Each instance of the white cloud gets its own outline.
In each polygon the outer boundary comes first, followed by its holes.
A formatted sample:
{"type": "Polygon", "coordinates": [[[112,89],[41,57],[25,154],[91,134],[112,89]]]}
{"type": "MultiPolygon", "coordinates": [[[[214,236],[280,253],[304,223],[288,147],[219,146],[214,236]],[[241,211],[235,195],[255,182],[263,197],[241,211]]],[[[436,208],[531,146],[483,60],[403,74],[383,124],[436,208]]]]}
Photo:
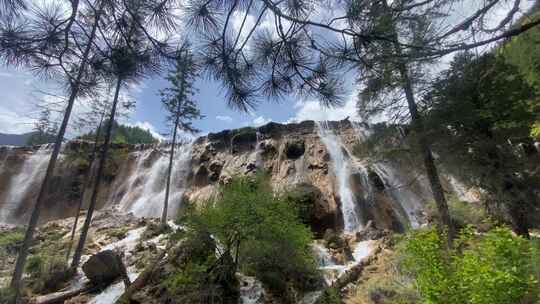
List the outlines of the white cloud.
{"type": "Polygon", "coordinates": [[[26,116],[10,110],[4,107],[0,107],[0,132],[2,133],[15,134],[19,134],[28,132],[32,131],[34,120],[26,116]]]}
{"type": "Polygon", "coordinates": [[[272,121],[270,118],[266,118],[263,116],[259,116],[252,120],[252,125],[256,126],[256,127],[264,125],[272,121]]]}
{"type": "Polygon", "coordinates": [[[218,115],[215,118],[218,120],[223,121],[229,123],[231,123],[233,121],[232,117],[228,116],[224,116],[218,115]]]}
{"type": "Polygon", "coordinates": [[[293,106],[297,111],[294,116],[287,120],[287,123],[294,122],[298,122],[306,120],[322,121],[329,120],[335,121],[344,119],[348,116],[350,120],[360,120],[356,105],[356,92],[353,91],[342,107],[329,108],[322,105],[317,101],[312,101],[298,102],[293,106]]]}
{"type": "Polygon", "coordinates": [[[164,136],[159,133],[157,129],[154,125],[147,121],[138,121],[134,123],[125,123],[130,126],[135,126],[145,130],[149,131],[152,135],[153,136],[160,141],[164,141],[165,140],[164,136]]]}

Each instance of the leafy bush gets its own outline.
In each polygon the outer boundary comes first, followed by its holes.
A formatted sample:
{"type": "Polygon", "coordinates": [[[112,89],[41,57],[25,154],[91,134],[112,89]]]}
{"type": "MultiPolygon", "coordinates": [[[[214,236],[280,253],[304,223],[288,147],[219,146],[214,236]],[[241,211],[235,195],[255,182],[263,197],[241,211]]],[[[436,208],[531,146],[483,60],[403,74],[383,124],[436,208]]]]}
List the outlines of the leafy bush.
{"type": "Polygon", "coordinates": [[[471,229],[464,229],[454,245],[455,249],[445,249],[445,237],[440,236],[434,229],[420,230],[413,233],[406,238],[400,250],[402,257],[402,269],[414,278],[423,299],[423,303],[462,303],[479,304],[518,303],[525,298],[534,294],[538,284],[538,274],[531,271],[540,262],[537,249],[533,243],[520,237],[513,236],[509,229],[497,227],[482,236],[475,236],[471,229]]]}
{"type": "Polygon", "coordinates": [[[241,271],[248,275],[254,275],[259,279],[276,295],[280,296],[289,301],[295,301],[296,293],[312,289],[315,284],[319,282],[319,277],[309,245],[313,239],[309,228],[302,224],[297,215],[297,210],[287,199],[273,193],[266,177],[259,174],[251,178],[235,178],[228,184],[220,189],[222,194],[215,201],[207,202],[200,212],[192,212],[184,220],[185,224],[192,229],[208,231],[223,247],[223,251],[231,254],[231,256],[238,257],[236,261],[241,271]]]}
{"type": "Polygon", "coordinates": [[[163,225],[161,223],[153,222],[155,221],[151,221],[145,226],[147,226],[145,231],[144,231],[142,235],[141,240],[147,240],[155,237],[162,234],[171,232],[172,231],[171,227],[167,224],[163,225]]]}
{"type": "MultiPolygon", "coordinates": [[[[456,197],[450,197],[448,201],[448,206],[451,218],[454,223],[458,228],[462,228],[468,225],[472,225],[477,227],[482,226],[489,226],[489,219],[488,215],[483,206],[478,203],[474,203],[466,202],[460,200],[456,197]]],[[[434,201],[428,205],[427,211],[430,217],[437,218],[437,210],[434,201]]]]}
{"type": "Polygon", "coordinates": [[[0,248],[4,250],[8,253],[15,253],[22,244],[22,242],[24,238],[24,231],[21,229],[12,229],[14,230],[4,231],[0,232],[0,248]]]}
{"type": "Polygon", "coordinates": [[[329,288],[324,291],[320,298],[318,302],[320,304],[339,304],[343,303],[340,296],[338,291],[334,288],[329,288]]]}
{"type": "Polygon", "coordinates": [[[73,273],[66,264],[65,257],[56,255],[49,255],[46,254],[42,255],[33,255],[29,257],[26,266],[26,271],[29,275],[28,282],[29,280],[29,285],[34,292],[43,293],[57,291],[72,277],[73,273]]]}
{"type": "Polygon", "coordinates": [[[10,303],[13,301],[15,293],[10,287],[0,287],[0,303],[10,303]]]}

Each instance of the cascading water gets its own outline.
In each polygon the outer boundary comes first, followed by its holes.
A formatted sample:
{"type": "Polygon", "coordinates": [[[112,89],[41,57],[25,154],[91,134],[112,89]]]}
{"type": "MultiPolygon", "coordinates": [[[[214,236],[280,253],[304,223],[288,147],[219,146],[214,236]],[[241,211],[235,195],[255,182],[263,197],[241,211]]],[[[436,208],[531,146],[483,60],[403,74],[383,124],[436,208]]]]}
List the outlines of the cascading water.
{"type": "MultiPolygon", "coordinates": [[[[419,227],[418,211],[422,208],[419,204],[423,200],[420,196],[410,189],[411,183],[420,182],[417,180],[407,181],[391,162],[381,162],[380,161],[372,164],[371,168],[381,179],[385,187],[385,191],[392,197],[395,204],[398,204],[394,208],[398,216],[400,216],[403,223],[408,224],[410,223],[413,228],[419,227]]],[[[368,124],[354,122],[352,125],[356,132],[358,138],[360,142],[366,141],[373,133],[368,124]]],[[[363,169],[367,172],[362,175],[368,178],[367,169],[363,169]]],[[[370,185],[367,189],[371,189],[370,185]]],[[[369,180],[366,181],[369,185],[369,180]]]]}
{"type": "Polygon", "coordinates": [[[30,192],[35,189],[39,189],[40,184],[44,176],[50,156],[51,150],[48,145],[43,145],[37,151],[26,158],[19,172],[15,175],[11,177],[9,184],[8,191],[3,197],[3,201],[0,205],[0,223],[12,224],[16,224],[20,216],[16,216],[15,213],[26,200],[32,200],[31,194],[30,192]]]}
{"type": "MultiPolygon", "coordinates": [[[[150,149],[138,152],[136,165],[134,170],[123,184],[118,187],[118,190],[113,193],[111,200],[114,203],[118,203],[119,208],[123,211],[133,212],[136,216],[159,217],[162,212],[165,194],[166,175],[169,158],[169,154],[157,149],[150,149]],[[154,155],[159,152],[158,156],[154,155]]],[[[192,143],[186,143],[176,148],[171,179],[171,187],[168,208],[168,215],[175,216],[180,205],[185,188],[185,179],[190,169],[191,153],[192,143]]]]}
{"type": "Polygon", "coordinates": [[[372,168],[376,172],[383,182],[385,186],[385,191],[387,191],[396,203],[401,207],[402,211],[396,210],[398,214],[402,214],[404,212],[407,220],[413,228],[418,228],[420,224],[419,214],[423,207],[419,204],[424,200],[421,197],[410,189],[410,183],[417,182],[416,180],[408,181],[404,178],[401,175],[391,164],[380,162],[373,164],[372,168]]]}
{"type": "Polygon", "coordinates": [[[350,178],[353,168],[350,159],[346,154],[340,139],[329,127],[325,122],[317,122],[319,136],[329,152],[332,164],[332,168],[338,184],[338,192],[341,202],[341,207],[344,223],[344,231],[347,233],[352,233],[362,227],[355,200],[354,194],[350,187],[350,178]]]}

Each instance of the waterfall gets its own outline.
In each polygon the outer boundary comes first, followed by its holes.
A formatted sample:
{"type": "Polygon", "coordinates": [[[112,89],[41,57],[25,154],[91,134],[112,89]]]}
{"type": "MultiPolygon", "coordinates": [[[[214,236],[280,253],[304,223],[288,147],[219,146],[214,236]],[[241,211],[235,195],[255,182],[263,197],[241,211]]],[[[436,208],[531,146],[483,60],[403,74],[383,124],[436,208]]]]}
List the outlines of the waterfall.
{"type": "Polygon", "coordinates": [[[341,207],[344,223],[344,231],[347,233],[351,233],[361,228],[362,224],[359,217],[354,194],[350,187],[350,178],[353,168],[350,158],[347,154],[339,137],[330,129],[328,125],[323,122],[317,122],[319,137],[320,135],[321,140],[330,154],[332,165],[332,169],[338,184],[338,193],[340,197],[341,207]]]}
{"type": "MultiPolygon", "coordinates": [[[[5,193],[0,210],[0,223],[17,224],[16,219],[22,218],[15,213],[24,203],[26,201],[30,202],[34,197],[32,192],[36,190],[38,191],[42,180],[45,174],[51,151],[49,145],[42,145],[38,150],[27,157],[18,173],[10,178],[10,180],[7,193],[5,193]]],[[[30,208],[26,208],[25,212],[30,211],[30,208]]]]}
{"type": "Polygon", "coordinates": [[[406,218],[405,220],[409,222],[413,228],[418,228],[420,225],[420,221],[418,217],[419,213],[422,208],[421,203],[423,200],[419,195],[412,191],[410,187],[413,183],[418,182],[416,179],[421,177],[415,177],[411,180],[405,179],[398,171],[395,167],[388,163],[381,162],[373,164],[373,169],[379,176],[383,182],[385,187],[385,191],[389,194],[402,210],[396,210],[398,214],[403,215],[403,211],[406,218]]]}
{"type": "MultiPolygon", "coordinates": [[[[132,212],[137,216],[157,217],[161,216],[164,201],[166,185],[166,176],[169,160],[169,153],[165,153],[159,149],[149,149],[142,151],[136,152],[137,161],[134,169],[124,181],[119,181],[122,183],[113,194],[111,199],[122,211],[132,212]]],[[[185,180],[190,170],[191,153],[192,143],[187,143],[177,147],[174,156],[168,210],[169,216],[175,216],[179,208],[185,188],[185,180]]]]}

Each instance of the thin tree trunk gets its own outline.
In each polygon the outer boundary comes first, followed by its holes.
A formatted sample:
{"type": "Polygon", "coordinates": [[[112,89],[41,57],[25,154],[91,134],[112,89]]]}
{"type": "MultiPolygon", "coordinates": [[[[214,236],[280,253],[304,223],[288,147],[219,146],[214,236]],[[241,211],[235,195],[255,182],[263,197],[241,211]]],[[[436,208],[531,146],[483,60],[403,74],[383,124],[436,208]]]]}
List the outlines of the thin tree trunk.
{"type": "Polygon", "coordinates": [[[71,267],[76,268],[79,264],[82,253],[85,243],[88,231],[96,205],[103,172],[106,162],[112,134],[112,130],[114,123],[120,88],[122,83],[122,78],[118,76],[115,92],[115,94],[105,135],[104,143],[102,148],[95,179],[90,203],[77,247],[75,251],[71,267]]]}
{"type": "MultiPolygon", "coordinates": [[[[167,175],[167,180],[165,196],[163,210],[161,220],[161,224],[165,226],[167,221],[168,203],[170,189],[171,177],[172,170],[174,154],[176,142],[177,130],[179,122],[180,116],[179,118],[179,114],[177,111],[176,115],[173,133],[172,143],[167,175]]],[[[180,108],[180,105],[177,107],[180,108]]]]}
{"type": "Polygon", "coordinates": [[[402,85],[405,93],[413,127],[418,137],[418,143],[424,164],[426,172],[438,211],[438,214],[441,222],[446,228],[448,248],[452,247],[452,241],[455,235],[455,230],[449,212],[448,206],[440,180],[437,168],[434,162],[433,155],[424,133],[424,128],[422,118],[418,112],[417,106],[414,97],[411,83],[406,66],[403,62],[398,63],[400,75],[402,79],[402,85]]]}
{"type": "Polygon", "coordinates": [[[61,125],[56,138],[53,149],[42,184],[28,224],[25,234],[24,240],[19,252],[13,275],[11,281],[10,286],[13,290],[15,294],[13,299],[14,303],[19,303],[20,293],[21,281],[25,263],[28,254],[28,250],[32,241],[34,232],[37,226],[47,191],[54,171],[62,143],[67,127],[73,107],[74,103],[79,91],[81,81],[85,72],[88,63],[88,59],[92,46],[93,40],[95,39],[98,22],[101,16],[102,11],[100,7],[95,19],[89,39],[89,41],[83,53],[79,70],[75,81],[71,83],[71,92],[61,125]]]}
{"type": "Polygon", "coordinates": [[[66,256],[66,262],[68,262],[71,252],[73,245],[74,238],[80,215],[80,212],[84,201],[86,189],[90,186],[92,174],[93,170],[92,169],[95,158],[98,151],[99,147],[98,141],[101,134],[101,129],[104,116],[105,112],[103,112],[97,129],[94,143],[92,152],[90,157],[89,164],[89,168],[87,173],[85,174],[83,187],[81,197],[78,203],[76,216],[73,224],[70,239],[66,256]]]}
{"type": "MultiPolygon", "coordinates": [[[[418,143],[421,154],[432,193],[437,206],[440,222],[446,227],[447,239],[448,248],[452,247],[452,241],[455,234],[455,230],[451,220],[447,203],[437,169],[430,146],[425,136],[422,118],[418,110],[414,95],[411,79],[410,79],[408,67],[402,58],[402,53],[399,45],[393,44],[393,51],[396,56],[397,66],[401,79],[401,86],[405,93],[406,98],[412,125],[418,137],[418,143]]],[[[394,42],[400,40],[394,25],[393,24],[391,29],[394,42]]],[[[387,1],[382,0],[385,10],[390,11],[387,1]]]]}

